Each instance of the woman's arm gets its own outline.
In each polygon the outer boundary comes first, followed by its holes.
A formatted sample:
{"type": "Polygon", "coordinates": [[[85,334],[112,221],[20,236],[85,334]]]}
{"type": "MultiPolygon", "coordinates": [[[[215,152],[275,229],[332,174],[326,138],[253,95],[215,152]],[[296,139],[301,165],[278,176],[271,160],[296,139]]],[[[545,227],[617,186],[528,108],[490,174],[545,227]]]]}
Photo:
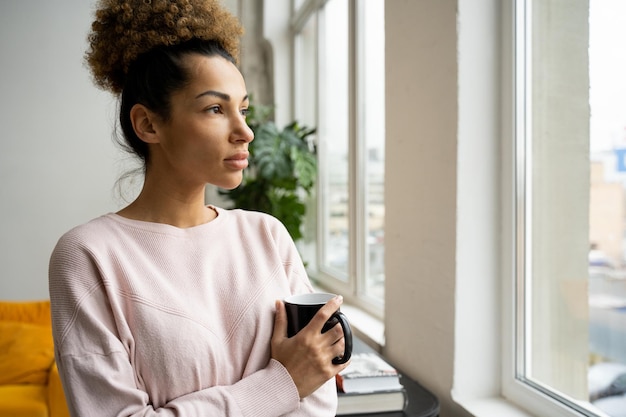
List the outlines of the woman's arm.
{"type": "MultiPolygon", "coordinates": [[[[165,349],[162,359],[163,369],[140,369],[135,368],[139,354],[135,342],[120,336],[126,324],[117,304],[111,304],[112,291],[109,283],[104,283],[100,275],[101,266],[87,248],[76,239],[62,239],[53,253],[50,261],[49,282],[56,358],[71,414],[76,417],[147,416],[255,416],[274,417],[292,412],[300,407],[298,390],[286,368],[276,360],[269,360],[264,367],[230,385],[201,388],[202,383],[163,375],[167,366],[195,367],[185,361],[176,366],[183,353],[184,345],[165,349]],[[158,374],[158,378],[147,382],[140,379],[147,373],[158,374]],[[193,393],[189,386],[199,387],[193,393]]],[[[154,316],[154,320],[167,320],[171,315],[154,316]]],[[[141,349],[150,349],[155,347],[144,341],[141,349]]],[[[151,363],[152,368],[158,367],[160,358],[151,363]]],[[[178,321],[173,317],[174,326],[178,323],[185,324],[185,320],[178,321]]],[[[215,365],[228,367],[229,363],[225,361],[215,365]]],[[[194,373],[190,371],[182,373],[193,378],[194,373]]],[[[200,362],[207,359],[197,358],[200,362]]]]}
{"type": "Polygon", "coordinates": [[[157,408],[151,403],[147,393],[137,388],[126,354],[117,352],[106,356],[60,356],[59,365],[69,407],[72,416],[91,416],[95,417],[174,416],[197,417],[218,416],[236,417],[243,416],[259,416],[276,417],[297,409],[299,405],[297,391],[284,367],[272,359],[266,368],[256,372],[231,386],[220,386],[208,388],[179,397],[157,408]]]}

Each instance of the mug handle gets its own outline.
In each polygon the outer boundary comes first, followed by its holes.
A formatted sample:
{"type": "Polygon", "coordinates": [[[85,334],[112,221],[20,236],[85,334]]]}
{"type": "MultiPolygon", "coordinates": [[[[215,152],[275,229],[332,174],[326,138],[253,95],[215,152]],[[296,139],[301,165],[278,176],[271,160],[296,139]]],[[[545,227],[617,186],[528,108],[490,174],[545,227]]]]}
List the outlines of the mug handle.
{"type": "Polygon", "coordinates": [[[352,354],[353,342],[352,337],[352,333],[351,328],[347,319],[345,315],[340,311],[338,311],[332,316],[337,319],[343,330],[344,335],[345,347],[344,354],[340,357],[334,358],[332,361],[333,364],[342,364],[347,362],[350,358],[352,354]]]}

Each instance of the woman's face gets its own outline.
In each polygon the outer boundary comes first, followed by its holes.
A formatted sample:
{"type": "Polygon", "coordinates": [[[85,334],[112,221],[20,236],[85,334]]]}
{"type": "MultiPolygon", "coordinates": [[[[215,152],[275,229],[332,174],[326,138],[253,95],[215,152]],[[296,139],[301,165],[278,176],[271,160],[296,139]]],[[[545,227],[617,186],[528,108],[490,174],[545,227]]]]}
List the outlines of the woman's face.
{"type": "Polygon", "coordinates": [[[151,175],[151,170],[157,171],[160,177],[193,187],[210,183],[225,189],[237,188],[242,179],[242,170],[248,166],[248,145],[253,139],[253,133],[246,123],[245,117],[249,104],[245,83],[241,74],[234,64],[219,56],[208,57],[198,54],[192,54],[184,57],[190,76],[190,81],[184,88],[172,94],[170,117],[167,121],[157,119],[154,128],[159,142],[151,147],[151,161],[146,175],[151,175]]]}

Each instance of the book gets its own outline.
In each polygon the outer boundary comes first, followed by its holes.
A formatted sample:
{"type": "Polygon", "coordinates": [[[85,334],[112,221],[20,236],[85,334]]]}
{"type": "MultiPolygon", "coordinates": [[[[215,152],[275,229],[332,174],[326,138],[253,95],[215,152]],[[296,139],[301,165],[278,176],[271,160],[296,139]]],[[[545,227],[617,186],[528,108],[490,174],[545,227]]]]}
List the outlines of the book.
{"type": "Polygon", "coordinates": [[[407,405],[408,401],[408,397],[404,389],[388,391],[379,391],[364,393],[344,393],[338,392],[338,403],[336,415],[338,416],[345,415],[403,411],[407,405]]]}
{"type": "Polygon", "coordinates": [[[337,415],[361,414],[400,411],[404,410],[407,404],[408,398],[406,391],[400,381],[400,375],[398,371],[377,354],[373,352],[353,352],[350,364],[336,376],[336,380],[338,395],[338,402],[337,415]]]}
{"type": "Polygon", "coordinates": [[[360,352],[358,353],[353,353],[350,364],[336,376],[336,380],[338,391],[344,393],[364,393],[380,391],[389,391],[400,390],[403,388],[400,382],[400,376],[398,371],[377,354],[372,352],[360,352]]]}

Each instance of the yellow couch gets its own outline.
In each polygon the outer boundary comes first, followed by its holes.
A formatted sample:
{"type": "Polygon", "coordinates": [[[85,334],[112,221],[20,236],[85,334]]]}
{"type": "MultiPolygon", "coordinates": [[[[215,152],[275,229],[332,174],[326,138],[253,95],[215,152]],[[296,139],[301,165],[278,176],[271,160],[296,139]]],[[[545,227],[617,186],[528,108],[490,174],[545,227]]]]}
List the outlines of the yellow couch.
{"type": "Polygon", "coordinates": [[[16,302],[0,301],[0,417],[70,417],[54,358],[49,301],[16,302]]]}

